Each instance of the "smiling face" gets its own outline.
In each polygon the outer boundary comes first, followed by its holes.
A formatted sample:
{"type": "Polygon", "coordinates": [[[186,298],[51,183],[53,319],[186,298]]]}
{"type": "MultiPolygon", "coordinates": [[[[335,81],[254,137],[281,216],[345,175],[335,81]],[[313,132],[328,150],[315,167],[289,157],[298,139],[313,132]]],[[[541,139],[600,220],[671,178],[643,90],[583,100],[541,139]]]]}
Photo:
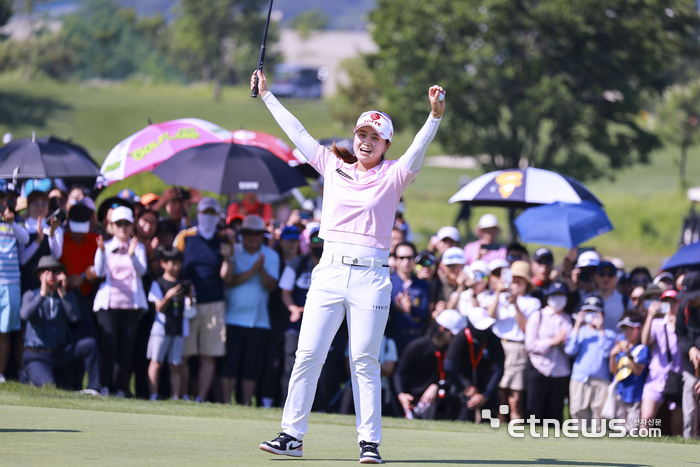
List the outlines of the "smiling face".
{"type": "Polygon", "coordinates": [[[380,163],[382,156],[389,148],[391,143],[381,137],[373,127],[365,126],[358,129],[355,134],[353,144],[354,151],[359,163],[368,169],[372,168],[380,163]]]}

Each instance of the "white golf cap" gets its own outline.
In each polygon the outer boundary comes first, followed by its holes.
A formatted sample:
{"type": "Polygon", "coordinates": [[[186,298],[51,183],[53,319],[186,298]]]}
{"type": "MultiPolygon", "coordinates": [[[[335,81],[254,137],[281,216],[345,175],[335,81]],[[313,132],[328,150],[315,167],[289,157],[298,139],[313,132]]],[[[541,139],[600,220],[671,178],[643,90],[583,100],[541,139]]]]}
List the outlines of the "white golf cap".
{"type": "Polygon", "coordinates": [[[489,262],[488,266],[490,273],[497,269],[502,268],[508,268],[511,266],[509,262],[505,259],[495,259],[490,262],[489,262]]]}
{"type": "Polygon", "coordinates": [[[465,272],[467,268],[472,272],[480,272],[487,276],[490,274],[490,269],[488,265],[485,261],[481,260],[477,260],[472,262],[469,266],[465,267],[465,272]]]}
{"type": "Polygon", "coordinates": [[[463,331],[466,326],[465,318],[456,311],[457,310],[451,309],[446,309],[439,314],[435,320],[441,326],[447,329],[454,335],[456,335],[463,331]]]}
{"type": "Polygon", "coordinates": [[[363,127],[367,126],[373,128],[380,136],[383,139],[391,141],[393,136],[393,124],[390,118],[385,113],[374,110],[362,113],[358,120],[354,132],[363,127]]]}
{"type": "Polygon", "coordinates": [[[452,226],[447,226],[440,228],[437,234],[438,240],[442,240],[446,238],[449,238],[454,241],[458,243],[460,242],[460,235],[458,229],[452,226]]]}
{"type": "Polygon", "coordinates": [[[110,219],[111,223],[115,223],[121,220],[126,220],[131,223],[135,222],[134,221],[133,211],[131,209],[124,206],[120,206],[113,209],[110,219]]]}
{"type": "Polygon", "coordinates": [[[457,247],[451,247],[446,250],[443,254],[441,260],[442,264],[447,265],[462,264],[462,265],[466,264],[466,257],[464,252],[461,248],[457,247]]]}
{"type": "Polygon", "coordinates": [[[499,227],[498,217],[493,214],[487,213],[480,218],[479,222],[475,228],[477,230],[496,227],[499,227]]]}
{"type": "Polygon", "coordinates": [[[482,307],[471,307],[467,312],[467,317],[468,321],[472,326],[478,330],[484,330],[488,328],[496,322],[495,318],[490,317],[486,309],[482,307]]]}
{"type": "Polygon", "coordinates": [[[197,212],[203,212],[209,209],[214,209],[218,215],[221,213],[221,208],[219,202],[215,198],[209,197],[204,197],[198,202],[197,212]]]}
{"type": "Polygon", "coordinates": [[[594,251],[586,251],[580,255],[577,262],[575,266],[576,268],[596,266],[600,265],[601,259],[598,253],[594,251]]]}

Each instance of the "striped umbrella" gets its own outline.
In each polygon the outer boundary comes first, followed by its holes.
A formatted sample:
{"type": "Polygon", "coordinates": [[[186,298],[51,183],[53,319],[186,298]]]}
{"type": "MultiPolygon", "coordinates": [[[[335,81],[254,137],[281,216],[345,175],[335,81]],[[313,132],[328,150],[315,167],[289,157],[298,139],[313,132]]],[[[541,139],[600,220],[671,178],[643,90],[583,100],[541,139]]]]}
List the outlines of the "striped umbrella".
{"type": "Polygon", "coordinates": [[[508,207],[513,208],[522,208],[558,202],[573,203],[579,203],[587,201],[603,206],[600,201],[585,185],[573,178],[542,169],[532,168],[525,169],[513,169],[490,172],[477,178],[466,185],[450,198],[449,203],[466,202],[471,205],[508,207]]]}

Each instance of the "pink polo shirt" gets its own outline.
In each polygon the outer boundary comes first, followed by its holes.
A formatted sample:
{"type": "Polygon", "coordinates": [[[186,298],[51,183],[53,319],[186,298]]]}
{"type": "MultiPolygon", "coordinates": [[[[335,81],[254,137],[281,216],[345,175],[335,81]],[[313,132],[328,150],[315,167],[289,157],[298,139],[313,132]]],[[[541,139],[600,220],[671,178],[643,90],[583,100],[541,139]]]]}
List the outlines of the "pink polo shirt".
{"type": "Polygon", "coordinates": [[[402,194],[408,186],[416,177],[418,172],[413,173],[397,160],[385,160],[377,166],[366,172],[357,171],[357,163],[347,165],[333,153],[323,146],[319,145],[308,163],[324,176],[324,195],[320,235],[324,240],[385,249],[389,249],[391,245],[391,232],[394,224],[395,212],[402,194]]]}

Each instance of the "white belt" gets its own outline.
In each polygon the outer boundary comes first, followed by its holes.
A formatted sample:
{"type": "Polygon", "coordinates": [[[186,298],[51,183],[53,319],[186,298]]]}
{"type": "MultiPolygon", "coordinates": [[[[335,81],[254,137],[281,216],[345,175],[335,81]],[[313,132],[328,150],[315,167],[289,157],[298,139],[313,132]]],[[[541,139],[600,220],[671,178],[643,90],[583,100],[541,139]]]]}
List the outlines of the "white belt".
{"type": "Polygon", "coordinates": [[[336,254],[332,254],[330,257],[331,261],[340,263],[351,266],[355,266],[375,268],[388,267],[388,260],[380,258],[358,258],[350,256],[345,256],[336,254]]]}

